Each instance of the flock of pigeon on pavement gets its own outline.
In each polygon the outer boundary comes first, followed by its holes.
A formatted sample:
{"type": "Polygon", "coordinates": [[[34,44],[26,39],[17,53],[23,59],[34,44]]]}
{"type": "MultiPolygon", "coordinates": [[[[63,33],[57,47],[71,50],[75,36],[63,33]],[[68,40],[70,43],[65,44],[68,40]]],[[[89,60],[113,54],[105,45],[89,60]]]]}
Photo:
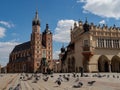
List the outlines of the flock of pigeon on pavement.
{"type": "MultiPolygon", "coordinates": [[[[65,81],[70,82],[68,81],[72,78],[70,77],[74,78],[75,81],[73,82],[78,83],[72,86],[74,88],[80,88],[84,85],[83,82],[80,81],[80,77],[79,74],[73,73],[71,74],[59,74],[58,78],[56,79],[54,83],[58,85],[58,88],[62,83],[63,82],[65,81]]],[[[46,82],[50,79],[48,78],[53,78],[54,76],[54,74],[50,75],[44,74],[32,74],[22,73],[21,75],[20,73],[20,78],[18,79],[25,81],[29,80],[33,80],[33,83],[37,83],[41,78],[44,82],[46,82]]],[[[109,75],[105,75],[96,74],[92,75],[92,77],[96,77],[100,78],[105,77],[109,78],[111,76],[109,75]]],[[[92,80],[94,81],[90,81],[86,83],[90,86],[91,86],[97,81],[92,80]]],[[[22,90],[19,88],[21,88],[20,84],[17,84],[17,85],[14,90],[20,90],[22,90]]],[[[87,74],[84,74],[83,77],[91,77],[87,74]]],[[[114,76],[111,77],[115,78],[119,78],[119,76],[112,75],[114,76]]],[[[13,89],[10,88],[9,90],[13,90],[13,89]]]]}

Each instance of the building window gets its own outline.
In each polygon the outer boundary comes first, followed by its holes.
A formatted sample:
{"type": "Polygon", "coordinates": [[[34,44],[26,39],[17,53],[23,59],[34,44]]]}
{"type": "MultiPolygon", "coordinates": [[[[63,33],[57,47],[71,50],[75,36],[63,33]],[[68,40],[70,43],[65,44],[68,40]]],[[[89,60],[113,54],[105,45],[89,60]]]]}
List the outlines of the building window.
{"type": "Polygon", "coordinates": [[[36,52],[39,53],[39,51],[36,52]]]}
{"type": "Polygon", "coordinates": [[[37,63],[37,66],[39,66],[39,63],[37,63]]]}
{"type": "Polygon", "coordinates": [[[37,46],[37,49],[39,49],[39,46],[37,46]]]}
{"type": "Polygon", "coordinates": [[[88,40],[84,40],[84,46],[88,47],[89,45],[89,44],[88,40]]]}
{"type": "Polygon", "coordinates": [[[37,59],[39,56],[40,55],[37,55],[37,59]]]}
{"type": "Polygon", "coordinates": [[[48,54],[50,55],[51,52],[49,50],[48,54]]]}
{"type": "Polygon", "coordinates": [[[50,56],[47,58],[50,59],[50,56]]]}
{"type": "Polygon", "coordinates": [[[42,57],[46,57],[46,50],[42,50],[42,57]]]}
{"type": "Polygon", "coordinates": [[[47,39],[50,41],[50,38],[47,39]]]}

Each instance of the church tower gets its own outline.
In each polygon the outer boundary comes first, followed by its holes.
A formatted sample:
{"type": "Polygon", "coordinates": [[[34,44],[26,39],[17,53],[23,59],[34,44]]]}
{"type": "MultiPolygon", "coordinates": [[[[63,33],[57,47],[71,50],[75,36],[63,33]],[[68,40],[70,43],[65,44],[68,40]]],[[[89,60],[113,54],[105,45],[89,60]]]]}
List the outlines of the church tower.
{"type": "Polygon", "coordinates": [[[41,60],[41,52],[42,46],[41,42],[42,38],[40,37],[42,36],[40,32],[40,21],[38,16],[38,12],[37,10],[34,18],[32,22],[32,28],[31,41],[31,56],[32,54],[31,59],[33,65],[32,66],[32,67],[34,71],[32,72],[35,72],[39,69],[41,60]]]}
{"type": "Polygon", "coordinates": [[[49,25],[47,24],[46,23],[46,27],[42,35],[42,41],[46,48],[46,58],[48,65],[49,63],[49,68],[52,68],[52,34],[49,28],[49,25]]]}

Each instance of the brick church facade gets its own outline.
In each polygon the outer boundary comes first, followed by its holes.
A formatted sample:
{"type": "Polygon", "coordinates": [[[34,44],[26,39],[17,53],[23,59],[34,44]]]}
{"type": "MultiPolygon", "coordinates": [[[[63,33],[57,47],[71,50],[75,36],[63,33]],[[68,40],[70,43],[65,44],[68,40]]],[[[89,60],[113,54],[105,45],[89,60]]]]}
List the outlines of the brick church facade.
{"type": "Polygon", "coordinates": [[[29,72],[46,72],[47,69],[52,69],[52,34],[50,30],[49,29],[48,23],[47,25],[46,23],[46,27],[43,33],[41,35],[40,28],[40,21],[38,15],[38,11],[36,11],[35,17],[32,22],[32,31],[30,41],[17,45],[16,45],[12,51],[9,56],[9,61],[7,65],[7,71],[8,73],[12,73],[29,72]]]}

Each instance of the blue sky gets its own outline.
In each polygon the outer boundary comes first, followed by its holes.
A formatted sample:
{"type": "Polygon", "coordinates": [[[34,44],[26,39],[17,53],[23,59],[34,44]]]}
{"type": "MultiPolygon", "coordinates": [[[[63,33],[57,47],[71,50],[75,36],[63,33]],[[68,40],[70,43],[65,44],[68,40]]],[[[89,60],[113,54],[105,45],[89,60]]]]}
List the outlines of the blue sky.
{"type": "Polygon", "coordinates": [[[92,22],[97,25],[100,24],[105,24],[109,26],[113,26],[114,24],[119,27],[120,25],[120,10],[119,8],[120,4],[120,0],[1,0],[0,3],[0,64],[4,67],[7,63],[9,59],[9,54],[15,45],[25,42],[30,40],[30,36],[32,29],[32,21],[35,15],[36,8],[37,10],[38,8],[39,18],[41,22],[41,32],[43,32],[45,28],[46,23],[48,23],[51,31],[52,31],[53,35],[53,59],[58,58],[58,53],[61,51],[59,51],[63,43],[65,46],[69,43],[70,39],[70,32],[69,32],[71,27],[75,21],[77,21],[82,20],[84,23],[86,16],[90,24],[92,22]]]}

